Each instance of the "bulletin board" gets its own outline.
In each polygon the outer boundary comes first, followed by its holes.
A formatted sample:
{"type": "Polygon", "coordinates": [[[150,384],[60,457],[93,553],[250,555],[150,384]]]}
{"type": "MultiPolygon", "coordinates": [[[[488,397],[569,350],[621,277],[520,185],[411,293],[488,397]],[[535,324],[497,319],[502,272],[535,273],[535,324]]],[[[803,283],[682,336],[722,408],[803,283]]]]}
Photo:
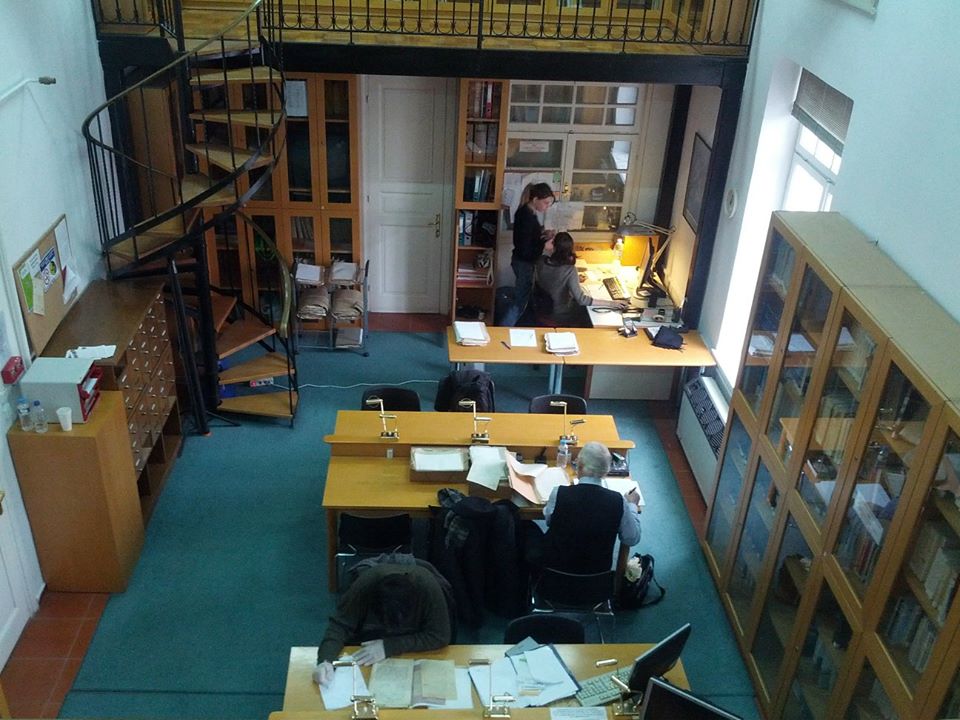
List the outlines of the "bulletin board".
{"type": "Polygon", "coordinates": [[[36,357],[44,348],[61,322],[78,298],[76,279],[66,277],[76,269],[66,267],[65,263],[73,264],[65,214],[61,215],[33,246],[13,265],[12,272],[31,349],[31,357],[36,357]]]}

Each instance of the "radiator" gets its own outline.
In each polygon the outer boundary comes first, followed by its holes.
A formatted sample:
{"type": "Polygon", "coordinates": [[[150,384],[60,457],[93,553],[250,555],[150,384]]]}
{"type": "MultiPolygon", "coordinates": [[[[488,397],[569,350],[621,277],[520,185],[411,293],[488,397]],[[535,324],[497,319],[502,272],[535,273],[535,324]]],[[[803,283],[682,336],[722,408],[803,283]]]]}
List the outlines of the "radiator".
{"type": "Polygon", "coordinates": [[[728,411],[728,404],[714,379],[706,376],[699,376],[686,383],[683,389],[677,429],[677,434],[702,495],[709,503],[713,490],[717,461],[728,411]]]}

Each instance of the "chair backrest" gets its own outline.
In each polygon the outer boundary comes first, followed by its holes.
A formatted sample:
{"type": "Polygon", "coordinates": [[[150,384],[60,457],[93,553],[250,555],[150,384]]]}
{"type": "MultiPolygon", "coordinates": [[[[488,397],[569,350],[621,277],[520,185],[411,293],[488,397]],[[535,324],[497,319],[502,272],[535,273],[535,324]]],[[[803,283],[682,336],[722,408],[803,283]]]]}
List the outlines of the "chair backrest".
{"type": "Polygon", "coordinates": [[[470,411],[459,406],[459,400],[468,398],[476,401],[476,411],[481,412],[495,412],[495,387],[492,377],[486,372],[474,369],[452,371],[439,383],[435,404],[435,411],[470,411]]]}
{"type": "Polygon", "coordinates": [[[565,401],[567,404],[567,414],[587,414],[586,400],[580,396],[563,394],[549,394],[535,397],[530,401],[528,412],[533,413],[563,414],[563,406],[550,406],[551,401],[565,401]]]}
{"type": "Polygon", "coordinates": [[[357,550],[368,552],[379,551],[388,552],[400,547],[409,546],[412,541],[412,521],[409,514],[402,514],[384,517],[368,517],[341,513],[338,529],[338,540],[341,548],[348,546],[357,550]]]}
{"type": "Polygon", "coordinates": [[[415,391],[407,388],[383,386],[368,389],[362,394],[361,405],[361,410],[379,410],[379,406],[369,406],[366,401],[371,397],[380,397],[383,401],[384,411],[420,411],[421,405],[419,394],[415,391]]]}
{"type": "Polygon", "coordinates": [[[544,568],[534,588],[534,606],[560,610],[591,610],[610,603],[614,599],[616,571],[612,570],[590,574],[578,574],[565,572],[551,568],[544,568]]]}
{"type": "Polygon", "coordinates": [[[580,644],[585,642],[585,628],[578,618],[555,613],[536,613],[515,618],[507,625],[504,638],[504,644],[515,644],[527,637],[531,637],[537,642],[543,644],[555,643],[568,644],[580,644]]]}

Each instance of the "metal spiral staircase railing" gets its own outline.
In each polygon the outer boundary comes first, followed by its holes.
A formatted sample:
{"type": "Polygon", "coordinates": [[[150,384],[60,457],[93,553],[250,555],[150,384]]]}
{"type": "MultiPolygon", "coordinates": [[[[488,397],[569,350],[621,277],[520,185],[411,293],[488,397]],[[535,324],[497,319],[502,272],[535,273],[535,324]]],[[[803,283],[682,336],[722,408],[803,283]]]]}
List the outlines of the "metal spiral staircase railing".
{"type": "MultiPolygon", "coordinates": [[[[273,319],[240,302],[234,289],[211,288],[207,262],[217,254],[206,246],[216,226],[234,215],[268,181],[283,149],[284,126],[282,45],[279,31],[261,26],[261,0],[256,0],[219,33],[136,82],[94,110],[84,121],[82,130],[88,149],[97,221],[109,275],[113,279],[166,273],[178,324],[186,384],[198,432],[208,432],[207,418],[215,408],[293,419],[297,405],[294,361],[287,335],[291,298],[273,319]],[[267,373],[259,377],[287,376],[285,408],[273,402],[266,413],[257,411],[258,404],[232,401],[232,408],[221,397],[223,388],[254,372],[267,373]],[[242,373],[235,368],[220,373],[222,357],[259,343],[273,358],[242,373]],[[276,335],[284,355],[280,362],[275,341],[266,342],[276,335]]],[[[289,284],[289,269],[274,246],[281,287],[289,284]]],[[[252,227],[260,242],[273,242],[266,234],[252,227]]]]}

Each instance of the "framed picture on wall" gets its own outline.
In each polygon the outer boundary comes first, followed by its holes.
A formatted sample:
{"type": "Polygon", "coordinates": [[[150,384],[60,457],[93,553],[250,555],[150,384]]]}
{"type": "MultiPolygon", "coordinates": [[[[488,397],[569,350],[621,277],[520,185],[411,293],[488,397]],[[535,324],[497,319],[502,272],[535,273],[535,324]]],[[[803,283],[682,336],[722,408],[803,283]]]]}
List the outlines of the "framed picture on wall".
{"type": "Polygon", "coordinates": [[[700,134],[696,133],[694,139],[683,209],[683,215],[693,231],[697,233],[706,182],[711,150],[700,134]]]}

